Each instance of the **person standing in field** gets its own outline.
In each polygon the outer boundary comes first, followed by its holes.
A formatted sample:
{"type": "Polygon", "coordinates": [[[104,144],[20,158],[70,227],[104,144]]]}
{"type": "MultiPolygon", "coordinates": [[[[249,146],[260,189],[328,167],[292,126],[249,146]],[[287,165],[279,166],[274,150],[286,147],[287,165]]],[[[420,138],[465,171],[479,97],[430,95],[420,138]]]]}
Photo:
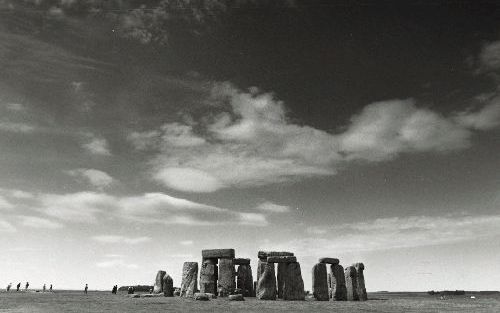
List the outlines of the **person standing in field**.
{"type": "Polygon", "coordinates": [[[53,291],[53,287],[51,283],[50,286],[49,291],[52,292],[53,291]]]}
{"type": "Polygon", "coordinates": [[[26,282],[25,289],[25,291],[27,291],[29,287],[29,282],[26,282]]]}
{"type": "Polygon", "coordinates": [[[6,289],[7,289],[7,292],[9,292],[12,286],[12,283],[9,283],[6,289]]]}
{"type": "Polygon", "coordinates": [[[84,289],[84,293],[87,294],[88,292],[88,284],[86,284],[84,289]]]}
{"type": "Polygon", "coordinates": [[[21,290],[20,289],[21,284],[20,281],[17,285],[17,291],[21,290]]]}
{"type": "Polygon", "coordinates": [[[43,292],[47,291],[46,290],[46,284],[44,284],[43,287],[43,292]]]}

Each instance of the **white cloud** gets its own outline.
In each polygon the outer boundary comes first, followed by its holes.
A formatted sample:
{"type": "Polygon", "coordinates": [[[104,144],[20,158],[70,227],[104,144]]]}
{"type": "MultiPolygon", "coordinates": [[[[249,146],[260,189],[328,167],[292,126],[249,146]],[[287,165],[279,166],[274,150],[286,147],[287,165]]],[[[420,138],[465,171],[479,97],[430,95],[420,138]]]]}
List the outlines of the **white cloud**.
{"type": "Polygon", "coordinates": [[[25,111],[25,108],[23,104],[19,103],[6,103],[4,106],[7,110],[16,112],[25,111]]]}
{"type": "Polygon", "coordinates": [[[488,100],[488,104],[486,105],[480,110],[476,112],[463,112],[457,115],[456,118],[457,122],[466,127],[479,130],[487,130],[492,129],[500,125],[500,96],[495,96],[488,100]]]}
{"type": "Polygon", "coordinates": [[[21,220],[21,225],[34,228],[53,229],[63,228],[63,225],[57,222],[53,221],[43,218],[32,216],[18,216],[22,221],[21,220]]]}
{"type": "Polygon", "coordinates": [[[184,240],[179,242],[181,243],[179,244],[187,246],[188,245],[193,245],[194,241],[192,240],[184,240]]]}
{"type": "Polygon", "coordinates": [[[265,215],[257,213],[239,213],[239,216],[240,224],[244,225],[263,226],[267,226],[268,224],[267,220],[265,216],[265,215]]]}
{"type": "Polygon", "coordinates": [[[0,218],[0,232],[16,232],[16,228],[10,223],[4,220],[1,220],[0,218]]]}
{"type": "Polygon", "coordinates": [[[287,206],[280,205],[270,202],[264,202],[260,204],[255,208],[258,210],[274,213],[283,213],[291,211],[289,210],[291,209],[287,206]]]}
{"type": "Polygon", "coordinates": [[[89,169],[82,168],[78,169],[67,171],[68,174],[74,177],[84,178],[85,180],[95,187],[102,190],[103,189],[110,186],[114,181],[114,180],[110,175],[105,172],[99,170],[93,169],[89,169]]]}
{"type": "Polygon", "coordinates": [[[215,177],[204,171],[192,168],[181,167],[167,167],[159,170],[154,177],[163,183],[167,186],[177,190],[197,192],[212,192],[219,189],[224,185],[215,177]]]}
{"type": "Polygon", "coordinates": [[[97,137],[91,134],[89,136],[88,134],[89,140],[81,146],[90,153],[93,154],[98,155],[102,155],[107,156],[111,155],[107,140],[104,138],[97,137]]]}
{"type": "Polygon", "coordinates": [[[494,41],[496,42],[491,42],[485,45],[484,46],[479,56],[480,68],[481,71],[496,70],[500,70],[500,41],[494,41]]]}
{"type": "Polygon", "coordinates": [[[14,205],[8,201],[8,200],[1,196],[0,197],[0,210],[4,209],[9,210],[15,207],[14,206],[14,205]]]}
{"type": "Polygon", "coordinates": [[[152,240],[152,238],[150,237],[145,236],[139,237],[134,237],[134,238],[116,235],[98,235],[100,236],[95,236],[91,238],[94,240],[103,243],[119,243],[130,244],[132,245],[147,242],[152,240]]]}
{"type": "Polygon", "coordinates": [[[35,127],[31,125],[25,123],[11,122],[0,122],[0,131],[14,132],[17,133],[29,133],[34,131],[35,127]]]}
{"type": "Polygon", "coordinates": [[[317,226],[311,227],[306,230],[307,235],[300,239],[276,245],[280,247],[286,247],[306,256],[319,256],[326,251],[335,251],[339,253],[382,250],[454,243],[480,239],[492,238],[500,235],[500,230],[498,226],[500,222],[500,215],[465,215],[461,216],[419,216],[382,218],[366,222],[350,223],[332,226],[317,226]]]}

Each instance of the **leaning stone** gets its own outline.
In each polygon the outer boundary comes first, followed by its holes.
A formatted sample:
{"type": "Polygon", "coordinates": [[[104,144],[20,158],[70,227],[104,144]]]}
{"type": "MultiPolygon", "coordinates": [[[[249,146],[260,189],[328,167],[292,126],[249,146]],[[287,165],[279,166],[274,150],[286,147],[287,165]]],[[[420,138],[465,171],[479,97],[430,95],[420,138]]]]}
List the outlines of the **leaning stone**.
{"type": "Polygon", "coordinates": [[[287,265],[287,263],[278,263],[277,266],[277,297],[280,299],[284,298],[283,297],[283,293],[284,279],[286,275],[287,265]]]}
{"type": "Polygon", "coordinates": [[[153,293],[159,294],[160,293],[163,291],[162,288],[163,278],[166,274],[166,272],[161,270],[159,271],[158,271],[156,276],[155,283],[153,289],[153,293]]]}
{"type": "Polygon", "coordinates": [[[195,300],[204,301],[209,301],[210,299],[210,297],[205,293],[195,293],[193,297],[194,297],[195,300]]]}
{"type": "Polygon", "coordinates": [[[335,258],[319,258],[318,263],[335,264],[339,264],[339,259],[335,258]]]}
{"type": "Polygon", "coordinates": [[[258,258],[261,259],[265,259],[270,256],[294,256],[294,253],[288,252],[267,251],[259,251],[258,254],[258,258]]]}
{"type": "Polygon", "coordinates": [[[243,264],[245,265],[240,265],[238,266],[237,275],[236,285],[237,289],[241,289],[242,291],[243,296],[245,296],[249,297],[253,295],[253,280],[252,271],[250,265],[249,265],[243,264]]]}
{"type": "Polygon", "coordinates": [[[233,261],[233,259],[227,259],[223,258],[219,260],[218,277],[218,290],[220,290],[219,295],[220,296],[224,297],[230,294],[235,288],[235,271],[233,261]]]}
{"type": "Polygon", "coordinates": [[[305,295],[303,279],[302,278],[300,265],[297,261],[296,263],[291,263],[287,264],[286,271],[286,275],[284,279],[283,292],[283,300],[305,300],[305,295]]]}
{"type": "Polygon", "coordinates": [[[267,258],[267,262],[270,263],[296,263],[297,261],[295,256],[270,256],[268,257],[267,258]]]}
{"type": "Polygon", "coordinates": [[[235,250],[233,249],[209,249],[207,250],[202,250],[202,257],[203,259],[214,258],[234,258],[235,256],[235,250]]]}
{"type": "Polygon", "coordinates": [[[192,297],[197,289],[198,262],[184,262],[183,269],[181,288],[180,295],[182,297],[192,297]]]}
{"type": "Polygon", "coordinates": [[[330,274],[331,282],[330,280],[331,299],[334,301],[347,301],[347,292],[343,266],[339,265],[330,265],[331,270],[330,274]]]}
{"type": "Polygon", "coordinates": [[[234,265],[249,265],[251,260],[248,258],[235,258],[233,261],[234,265]]]}
{"type": "Polygon", "coordinates": [[[204,259],[200,272],[200,291],[203,293],[210,293],[217,294],[217,275],[218,277],[217,259],[204,259]]]}
{"type": "Polygon", "coordinates": [[[355,263],[354,266],[356,270],[357,276],[357,294],[360,302],[361,301],[367,301],[367,294],[365,286],[364,275],[363,273],[364,269],[364,264],[362,263],[355,263]]]}
{"type": "Polygon", "coordinates": [[[347,300],[350,301],[358,301],[359,299],[357,291],[357,276],[356,269],[354,266],[350,266],[345,269],[345,280],[347,292],[347,300]]]}
{"type": "Polygon", "coordinates": [[[244,298],[242,294],[235,294],[233,295],[229,295],[228,298],[229,301],[244,301],[244,298]]]}
{"type": "Polygon", "coordinates": [[[171,275],[165,275],[163,278],[162,288],[164,296],[167,297],[173,297],[174,290],[173,285],[173,279],[169,276],[171,275]]]}
{"type": "Polygon", "coordinates": [[[256,297],[261,300],[276,300],[276,279],[275,272],[274,263],[264,263],[263,270],[257,283],[257,290],[256,297]]]}
{"type": "Polygon", "coordinates": [[[327,273],[326,264],[322,263],[317,263],[319,264],[314,265],[312,271],[312,290],[314,298],[318,301],[329,301],[329,290],[327,278],[327,273]]]}

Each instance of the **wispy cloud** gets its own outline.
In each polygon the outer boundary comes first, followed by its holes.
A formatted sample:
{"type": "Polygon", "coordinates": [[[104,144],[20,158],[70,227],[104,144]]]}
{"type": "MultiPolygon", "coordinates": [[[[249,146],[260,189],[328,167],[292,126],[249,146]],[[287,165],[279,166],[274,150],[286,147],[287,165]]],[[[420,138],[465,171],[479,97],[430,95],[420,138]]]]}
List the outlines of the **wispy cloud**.
{"type": "Polygon", "coordinates": [[[87,134],[88,140],[86,143],[82,144],[82,147],[87,151],[92,154],[98,155],[109,156],[111,155],[111,152],[109,148],[108,143],[106,139],[101,137],[98,137],[92,134],[89,134],[88,136],[87,134]]]}
{"type": "Polygon", "coordinates": [[[104,268],[119,268],[132,269],[136,269],[140,267],[138,265],[127,261],[125,257],[121,255],[105,255],[105,259],[95,264],[97,267],[104,268]]]}
{"type": "Polygon", "coordinates": [[[22,216],[18,216],[21,220],[21,225],[34,228],[53,229],[58,229],[63,227],[62,223],[57,222],[44,218],[42,218],[34,216],[24,216],[20,215],[22,216]]]}
{"type": "Polygon", "coordinates": [[[29,133],[34,131],[35,127],[31,125],[25,123],[17,122],[10,122],[0,121],[0,131],[12,132],[19,133],[29,133]]]}
{"type": "Polygon", "coordinates": [[[500,70],[500,41],[493,41],[495,42],[490,42],[484,45],[480,53],[479,58],[479,71],[493,71],[500,70]]]}
{"type": "Polygon", "coordinates": [[[290,207],[276,204],[271,202],[263,202],[256,207],[257,210],[260,210],[265,212],[276,213],[283,213],[288,212],[290,211],[290,207]]]}
{"type": "Polygon", "coordinates": [[[9,210],[15,207],[14,206],[14,205],[8,201],[8,200],[1,196],[0,197],[0,210],[5,209],[5,210],[9,210]]]}
{"type": "Polygon", "coordinates": [[[96,169],[90,169],[80,168],[77,169],[66,171],[66,173],[74,177],[80,178],[85,180],[93,186],[101,190],[112,185],[115,180],[107,173],[96,169]]]}
{"type": "Polygon", "coordinates": [[[150,237],[145,236],[139,237],[128,237],[117,235],[100,235],[92,237],[92,239],[98,242],[111,244],[109,243],[119,243],[130,244],[134,245],[135,244],[144,243],[152,240],[152,238],[150,237]]]}
{"type": "Polygon", "coordinates": [[[192,240],[182,240],[184,241],[180,241],[180,244],[185,246],[192,245],[193,245],[194,241],[192,240]]]}
{"type": "Polygon", "coordinates": [[[16,232],[16,228],[10,223],[4,220],[0,219],[0,232],[16,232]]]}

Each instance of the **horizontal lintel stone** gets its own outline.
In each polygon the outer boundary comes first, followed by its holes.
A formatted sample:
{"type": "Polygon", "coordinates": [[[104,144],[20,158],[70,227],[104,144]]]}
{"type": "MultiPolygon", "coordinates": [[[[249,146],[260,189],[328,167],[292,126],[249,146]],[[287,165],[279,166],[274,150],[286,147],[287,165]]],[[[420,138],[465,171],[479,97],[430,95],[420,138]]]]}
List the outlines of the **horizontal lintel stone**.
{"type": "Polygon", "coordinates": [[[267,258],[267,262],[270,263],[296,263],[297,261],[296,257],[294,256],[270,256],[267,258]]]}
{"type": "Polygon", "coordinates": [[[258,254],[258,258],[263,259],[265,259],[270,256],[294,256],[294,253],[290,252],[281,251],[259,251],[258,254]]]}
{"type": "Polygon", "coordinates": [[[321,263],[332,264],[336,265],[339,264],[339,259],[335,258],[325,257],[321,258],[319,258],[318,262],[321,263]]]}
{"type": "Polygon", "coordinates": [[[235,256],[235,250],[233,249],[208,249],[206,250],[202,250],[202,258],[206,259],[211,258],[234,258],[235,256]]]}
{"type": "Polygon", "coordinates": [[[233,261],[234,265],[246,265],[250,264],[250,261],[252,261],[248,258],[235,258],[233,261]]]}

